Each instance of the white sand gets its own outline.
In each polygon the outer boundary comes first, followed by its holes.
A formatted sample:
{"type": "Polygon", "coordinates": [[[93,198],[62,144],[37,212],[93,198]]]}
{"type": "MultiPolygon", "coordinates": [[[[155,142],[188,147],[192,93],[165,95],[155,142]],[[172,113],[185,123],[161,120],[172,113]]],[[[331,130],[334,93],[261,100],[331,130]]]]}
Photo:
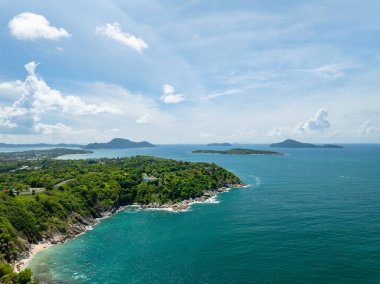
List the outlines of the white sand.
{"type": "Polygon", "coordinates": [[[53,245],[51,242],[45,242],[43,243],[33,244],[29,252],[29,256],[26,258],[20,260],[13,264],[14,270],[17,272],[19,272],[25,269],[27,265],[34,256],[45,249],[53,245]]]}

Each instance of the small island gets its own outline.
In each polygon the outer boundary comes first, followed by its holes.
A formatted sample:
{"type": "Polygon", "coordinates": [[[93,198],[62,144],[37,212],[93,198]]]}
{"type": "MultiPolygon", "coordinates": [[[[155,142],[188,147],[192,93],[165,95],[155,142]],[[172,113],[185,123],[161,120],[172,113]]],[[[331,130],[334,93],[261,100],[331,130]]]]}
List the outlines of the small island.
{"type": "Polygon", "coordinates": [[[224,142],[226,143],[210,143],[206,145],[208,146],[232,146],[232,144],[230,143],[224,142]]]}
{"type": "Polygon", "coordinates": [[[110,141],[106,143],[91,143],[87,145],[82,147],[84,149],[115,149],[134,148],[150,147],[154,147],[156,146],[146,141],[136,142],[126,139],[119,138],[115,138],[110,141]]]}
{"type": "Polygon", "coordinates": [[[224,150],[226,151],[214,150],[196,150],[192,151],[192,153],[219,154],[238,155],[283,155],[283,153],[271,151],[263,150],[246,149],[240,148],[232,148],[234,149],[224,150]]]}
{"type": "Polygon", "coordinates": [[[287,148],[343,148],[342,146],[330,144],[319,145],[308,143],[303,143],[295,140],[289,139],[287,139],[283,141],[284,142],[270,144],[270,147],[287,148]]]}

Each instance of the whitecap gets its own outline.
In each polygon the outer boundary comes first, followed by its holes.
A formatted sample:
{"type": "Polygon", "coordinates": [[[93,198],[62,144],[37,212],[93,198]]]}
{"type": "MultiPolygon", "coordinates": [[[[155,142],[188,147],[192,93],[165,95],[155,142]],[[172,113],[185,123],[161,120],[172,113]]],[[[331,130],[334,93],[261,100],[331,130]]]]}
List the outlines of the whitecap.
{"type": "MultiPolygon", "coordinates": [[[[258,187],[260,186],[262,182],[261,183],[261,178],[258,176],[250,175],[249,177],[253,179],[254,179],[254,184],[252,186],[254,187],[258,187]]],[[[251,185],[245,185],[244,188],[251,186],[251,185]]]]}

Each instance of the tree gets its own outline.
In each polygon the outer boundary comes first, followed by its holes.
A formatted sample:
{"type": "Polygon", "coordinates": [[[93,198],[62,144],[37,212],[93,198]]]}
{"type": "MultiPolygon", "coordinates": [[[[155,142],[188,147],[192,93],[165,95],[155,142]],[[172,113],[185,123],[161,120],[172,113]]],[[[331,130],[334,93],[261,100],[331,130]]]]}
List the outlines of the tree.
{"type": "Polygon", "coordinates": [[[32,279],[32,271],[28,268],[24,270],[20,272],[19,272],[18,276],[18,280],[19,284],[26,284],[30,283],[30,282],[32,279]]]}

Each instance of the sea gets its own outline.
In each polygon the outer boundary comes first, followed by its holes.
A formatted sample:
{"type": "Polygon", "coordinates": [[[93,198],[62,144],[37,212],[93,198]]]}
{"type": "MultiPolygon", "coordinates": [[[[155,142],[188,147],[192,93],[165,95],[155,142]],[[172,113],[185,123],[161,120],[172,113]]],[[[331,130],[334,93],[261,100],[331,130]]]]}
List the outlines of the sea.
{"type": "MultiPolygon", "coordinates": [[[[156,210],[141,210],[136,207],[131,207],[103,220],[90,231],[66,243],[53,246],[36,255],[29,264],[35,275],[47,283],[212,283],[380,283],[380,144],[343,144],[344,149],[275,149],[287,154],[283,156],[257,155],[194,154],[191,150],[216,148],[202,145],[163,145],[153,148],[106,150],[97,150],[92,154],[64,156],[60,159],[115,157],[148,155],[179,160],[213,162],[235,173],[250,186],[219,194],[214,200],[207,203],[193,205],[186,212],[172,212],[156,210]]],[[[242,148],[274,150],[266,145],[237,145],[242,148]]],[[[224,150],[229,147],[217,147],[224,150]]]]}

